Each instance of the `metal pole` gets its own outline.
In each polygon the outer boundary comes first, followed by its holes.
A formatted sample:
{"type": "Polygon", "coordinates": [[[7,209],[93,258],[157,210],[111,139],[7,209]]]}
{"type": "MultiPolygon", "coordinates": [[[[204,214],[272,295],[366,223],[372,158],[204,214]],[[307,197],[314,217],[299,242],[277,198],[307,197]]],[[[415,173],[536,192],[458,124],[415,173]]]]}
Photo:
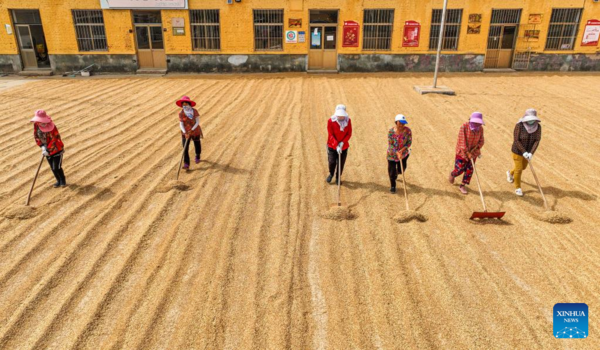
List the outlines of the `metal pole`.
{"type": "Polygon", "coordinates": [[[443,36],[445,28],[446,13],[448,0],[444,0],[443,8],[442,13],[442,17],[439,36],[438,41],[438,46],[437,50],[436,61],[434,77],[433,88],[437,88],[437,81],[439,66],[440,57],[441,53],[443,36]]]}

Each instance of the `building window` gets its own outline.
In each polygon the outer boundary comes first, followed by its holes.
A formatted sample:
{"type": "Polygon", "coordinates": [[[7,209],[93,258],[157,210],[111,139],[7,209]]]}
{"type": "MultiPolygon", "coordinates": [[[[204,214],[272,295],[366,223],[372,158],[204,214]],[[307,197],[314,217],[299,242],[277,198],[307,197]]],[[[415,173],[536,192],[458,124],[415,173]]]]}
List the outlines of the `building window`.
{"type": "Polygon", "coordinates": [[[577,35],[581,17],[582,9],[571,8],[567,9],[553,9],[550,22],[545,50],[573,50],[574,48],[575,42],[577,35]]]}
{"type": "Polygon", "coordinates": [[[392,37],[394,14],[394,9],[374,9],[372,10],[364,10],[363,27],[363,31],[364,35],[363,40],[363,50],[390,50],[392,37]]]}
{"type": "Polygon", "coordinates": [[[190,13],[190,18],[193,50],[214,51],[220,50],[220,19],[219,10],[192,10],[190,13]]]}
{"type": "Polygon", "coordinates": [[[108,47],[106,37],[102,10],[72,10],[79,51],[107,51],[108,47]]]}
{"type": "MultiPolygon", "coordinates": [[[[446,15],[445,28],[442,41],[442,50],[457,50],[461,26],[462,13],[462,9],[448,9],[446,15]]],[[[434,9],[432,13],[432,21],[430,34],[429,47],[430,50],[437,50],[442,18],[442,10],[434,9]]]]}
{"type": "Polygon", "coordinates": [[[254,31],[255,51],[279,51],[283,50],[283,24],[284,10],[253,10],[254,24],[254,31]]]}

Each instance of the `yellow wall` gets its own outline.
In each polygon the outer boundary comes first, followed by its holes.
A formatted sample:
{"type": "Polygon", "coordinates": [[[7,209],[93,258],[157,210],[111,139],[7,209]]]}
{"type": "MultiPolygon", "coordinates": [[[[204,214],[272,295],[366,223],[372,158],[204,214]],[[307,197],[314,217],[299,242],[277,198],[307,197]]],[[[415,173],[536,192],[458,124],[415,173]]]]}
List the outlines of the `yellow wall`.
{"type": "MultiPolygon", "coordinates": [[[[428,53],[431,13],[433,8],[441,9],[443,0],[420,1],[416,0],[247,0],[229,5],[223,0],[189,0],[189,9],[221,9],[221,46],[220,54],[254,54],[252,9],[284,9],[284,30],[287,30],[287,18],[303,18],[303,27],[297,30],[307,32],[306,43],[298,44],[284,44],[284,50],[264,53],[307,54],[310,39],[308,24],[309,9],[339,9],[338,52],[343,53],[374,53],[373,51],[362,51],[362,26],[360,32],[360,48],[341,48],[343,20],[354,20],[362,24],[362,9],[395,8],[395,17],[391,51],[375,53],[428,53]],[[416,48],[402,48],[403,25],[406,20],[414,20],[421,23],[420,47],[416,48]]],[[[540,30],[540,40],[531,44],[533,51],[549,53],[596,53],[599,47],[580,47],[581,38],[587,19],[600,19],[600,3],[595,3],[591,0],[449,0],[449,8],[463,8],[463,15],[458,50],[447,53],[471,53],[484,54],[492,8],[523,9],[520,23],[525,24],[530,13],[543,13],[543,23],[536,28],[540,30]],[[571,51],[544,51],[551,10],[556,7],[568,7],[581,8],[585,1],[584,9],[575,49],[571,51]],[[483,14],[481,34],[467,34],[468,14],[483,14]]],[[[9,9],[38,8],[40,12],[50,54],[79,54],[70,9],[100,9],[100,0],[0,0],[0,21],[4,24],[11,24],[9,9]]],[[[130,10],[104,10],[104,15],[109,51],[93,54],[135,54],[134,35],[129,32],[132,28],[130,10]]],[[[163,26],[168,30],[165,34],[166,54],[216,53],[192,51],[188,11],[174,10],[162,10],[163,26]],[[186,27],[186,36],[172,36],[171,21],[172,17],[184,17],[186,27]]],[[[0,28],[0,54],[18,54],[15,35],[7,35],[5,28],[0,28]]]]}

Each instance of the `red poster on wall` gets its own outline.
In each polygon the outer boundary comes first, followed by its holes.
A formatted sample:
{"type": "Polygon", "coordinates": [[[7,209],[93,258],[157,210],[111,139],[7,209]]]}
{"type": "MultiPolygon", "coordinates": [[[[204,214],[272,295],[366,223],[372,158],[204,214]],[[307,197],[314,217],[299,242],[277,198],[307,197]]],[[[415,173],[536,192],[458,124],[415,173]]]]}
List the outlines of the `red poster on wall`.
{"type": "Polygon", "coordinates": [[[344,21],[342,47],[359,47],[359,29],[360,27],[358,23],[354,21],[344,21]]]}
{"type": "Polygon", "coordinates": [[[599,42],[600,32],[600,21],[596,20],[588,20],[583,34],[581,46],[597,46],[599,42]]]}
{"type": "Polygon", "coordinates": [[[404,29],[403,42],[402,47],[419,47],[420,29],[420,23],[415,21],[406,21],[405,24],[404,29]]]}

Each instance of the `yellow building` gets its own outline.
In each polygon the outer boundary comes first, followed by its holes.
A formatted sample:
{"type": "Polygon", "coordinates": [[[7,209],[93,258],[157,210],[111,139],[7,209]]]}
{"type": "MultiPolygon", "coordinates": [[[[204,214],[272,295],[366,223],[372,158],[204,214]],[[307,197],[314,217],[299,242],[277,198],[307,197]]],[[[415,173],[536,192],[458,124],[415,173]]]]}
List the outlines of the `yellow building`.
{"type": "MultiPolygon", "coordinates": [[[[93,64],[95,72],[175,71],[179,72],[386,71],[432,71],[438,40],[443,0],[420,1],[410,0],[145,0],[141,9],[137,0],[0,0],[0,20],[5,26],[0,31],[0,72],[47,73],[77,70],[93,64]]],[[[448,71],[480,71],[486,68],[501,68],[527,70],[600,70],[600,53],[598,43],[600,28],[600,1],[591,0],[449,0],[442,49],[442,69],[448,71]]]]}

